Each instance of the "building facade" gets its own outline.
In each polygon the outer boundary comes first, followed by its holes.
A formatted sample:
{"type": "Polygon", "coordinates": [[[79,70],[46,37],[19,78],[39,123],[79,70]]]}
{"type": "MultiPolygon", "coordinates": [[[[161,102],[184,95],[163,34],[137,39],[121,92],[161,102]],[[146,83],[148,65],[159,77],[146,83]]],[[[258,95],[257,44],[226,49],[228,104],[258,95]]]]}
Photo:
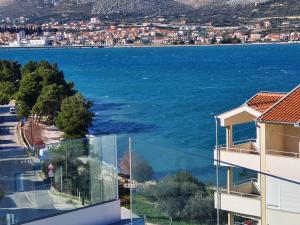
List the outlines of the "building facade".
{"type": "Polygon", "coordinates": [[[235,224],[235,217],[250,219],[254,224],[269,225],[280,225],[285,224],[294,225],[299,224],[300,218],[300,156],[300,85],[288,93],[284,93],[262,92],[258,93],[241,106],[219,115],[216,117],[218,125],[225,128],[226,132],[226,145],[220,145],[217,143],[214,153],[215,164],[227,169],[227,183],[225,188],[217,188],[215,194],[215,206],[222,210],[227,211],[229,225],[235,224]],[[256,138],[242,141],[234,139],[234,126],[254,123],[256,128],[256,138]],[[236,176],[234,172],[238,168],[246,168],[254,174],[253,178],[237,183],[234,182],[236,176]]]}

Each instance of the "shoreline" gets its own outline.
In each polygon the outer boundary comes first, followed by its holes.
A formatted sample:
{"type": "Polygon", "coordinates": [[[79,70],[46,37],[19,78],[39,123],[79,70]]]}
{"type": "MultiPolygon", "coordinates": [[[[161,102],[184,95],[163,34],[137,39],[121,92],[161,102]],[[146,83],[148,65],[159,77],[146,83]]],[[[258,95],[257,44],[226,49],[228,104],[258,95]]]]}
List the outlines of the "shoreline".
{"type": "Polygon", "coordinates": [[[124,48],[162,48],[183,47],[213,47],[234,46],[247,46],[268,45],[295,45],[300,44],[300,42],[257,42],[255,43],[250,43],[228,44],[195,44],[173,45],[127,45],[105,46],[93,46],[89,45],[75,46],[20,46],[16,47],[6,46],[0,46],[0,49],[8,50],[19,49],[44,49],[48,50],[53,49],[103,49],[124,48]]]}

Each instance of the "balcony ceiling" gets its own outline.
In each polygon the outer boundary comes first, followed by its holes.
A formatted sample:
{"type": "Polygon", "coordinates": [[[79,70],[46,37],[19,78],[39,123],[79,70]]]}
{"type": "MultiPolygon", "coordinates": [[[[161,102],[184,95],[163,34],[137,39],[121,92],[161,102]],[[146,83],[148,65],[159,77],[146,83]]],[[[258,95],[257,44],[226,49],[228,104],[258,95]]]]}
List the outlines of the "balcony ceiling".
{"type": "Polygon", "coordinates": [[[243,105],[239,107],[224,113],[217,116],[218,119],[220,119],[221,126],[227,126],[241,124],[251,122],[256,120],[261,114],[262,113],[252,108],[247,105],[243,105]]]}

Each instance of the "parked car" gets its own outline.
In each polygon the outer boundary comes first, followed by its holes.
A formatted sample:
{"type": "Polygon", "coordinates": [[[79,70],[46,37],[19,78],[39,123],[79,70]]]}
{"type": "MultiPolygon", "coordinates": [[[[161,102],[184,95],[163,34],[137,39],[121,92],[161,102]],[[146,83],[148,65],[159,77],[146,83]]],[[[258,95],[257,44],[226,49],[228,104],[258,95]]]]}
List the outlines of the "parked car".
{"type": "Polygon", "coordinates": [[[15,107],[11,107],[9,111],[11,115],[12,114],[16,114],[16,108],[15,107]]]}

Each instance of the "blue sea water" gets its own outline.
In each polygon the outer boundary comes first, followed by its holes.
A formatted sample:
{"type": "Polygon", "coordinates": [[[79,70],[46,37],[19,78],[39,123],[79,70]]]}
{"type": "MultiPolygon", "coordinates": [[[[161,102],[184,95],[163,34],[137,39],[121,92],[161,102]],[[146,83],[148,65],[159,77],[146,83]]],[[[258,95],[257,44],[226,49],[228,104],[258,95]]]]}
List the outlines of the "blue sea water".
{"type": "MultiPolygon", "coordinates": [[[[90,132],[94,134],[109,134],[114,133],[132,136],[133,147],[142,157],[148,160],[158,174],[164,174],[180,168],[189,170],[206,180],[213,180],[214,174],[212,149],[215,142],[215,134],[214,115],[240,105],[256,93],[263,90],[281,92],[290,90],[300,83],[300,45],[263,45],[200,47],[138,48],[84,49],[20,49],[0,50],[0,59],[13,59],[25,64],[28,60],[47,60],[58,63],[59,67],[63,70],[67,79],[74,81],[77,89],[94,102],[95,122],[90,132]]],[[[254,137],[253,125],[248,126],[239,126],[235,131],[236,140],[254,137]]],[[[224,132],[220,129],[222,142],[224,132]]]]}

